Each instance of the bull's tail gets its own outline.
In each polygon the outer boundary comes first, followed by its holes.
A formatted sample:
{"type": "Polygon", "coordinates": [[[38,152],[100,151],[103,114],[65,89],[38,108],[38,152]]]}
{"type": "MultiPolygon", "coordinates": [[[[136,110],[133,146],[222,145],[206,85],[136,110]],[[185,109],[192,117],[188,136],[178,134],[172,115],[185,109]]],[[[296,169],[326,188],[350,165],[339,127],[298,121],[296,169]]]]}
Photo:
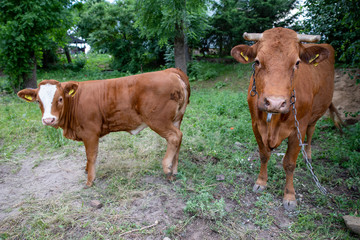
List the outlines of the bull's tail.
{"type": "Polygon", "coordinates": [[[342,128],[342,126],[345,126],[345,124],[342,120],[340,115],[337,109],[332,102],[329,107],[330,117],[334,123],[335,127],[342,133],[343,133],[342,128]],[[335,116],[335,114],[337,119],[336,121],[335,116]]]}

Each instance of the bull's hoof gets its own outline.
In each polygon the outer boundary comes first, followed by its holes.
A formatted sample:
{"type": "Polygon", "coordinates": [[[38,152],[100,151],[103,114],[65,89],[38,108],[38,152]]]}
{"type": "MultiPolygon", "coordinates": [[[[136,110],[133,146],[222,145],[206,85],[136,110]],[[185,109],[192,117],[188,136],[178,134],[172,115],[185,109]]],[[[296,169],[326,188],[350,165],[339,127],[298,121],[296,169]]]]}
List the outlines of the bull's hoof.
{"type": "Polygon", "coordinates": [[[83,171],[85,172],[83,173],[88,174],[88,171],[86,170],[83,171]]]}
{"type": "Polygon", "coordinates": [[[283,205],[286,211],[292,211],[296,210],[297,205],[297,201],[295,200],[285,200],[284,198],[283,203],[283,205]]]}
{"type": "Polygon", "coordinates": [[[176,180],[176,175],[175,175],[171,173],[167,174],[167,180],[171,182],[176,180]]]}
{"type": "Polygon", "coordinates": [[[254,184],[253,188],[253,192],[260,193],[258,192],[263,192],[266,188],[266,186],[262,186],[257,184],[254,184]]]}

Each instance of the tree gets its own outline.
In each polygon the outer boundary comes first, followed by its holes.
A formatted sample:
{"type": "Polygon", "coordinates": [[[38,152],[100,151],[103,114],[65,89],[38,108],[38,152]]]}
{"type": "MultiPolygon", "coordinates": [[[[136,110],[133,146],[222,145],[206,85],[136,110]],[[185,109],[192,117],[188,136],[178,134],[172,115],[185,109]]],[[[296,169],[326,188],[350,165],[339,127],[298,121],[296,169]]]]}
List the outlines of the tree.
{"type": "Polygon", "coordinates": [[[69,18],[69,12],[70,0],[23,0],[19,1],[9,0],[0,0],[0,65],[4,68],[4,72],[8,74],[14,89],[18,89],[23,87],[32,88],[36,88],[37,84],[36,73],[36,66],[42,56],[42,52],[51,41],[56,41],[60,42],[65,40],[67,30],[71,24],[71,18],[69,18]]]}
{"type": "Polygon", "coordinates": [[[156,60],[159,53],[156,39],[147,39],[141,36],[139,30],[134,27],[134,19],[135,11],[133,1],[129,0],[125,0],[123,1],[119,1],[114,4],[103,1],[92,1],[87,3],[85,12],[82,14],[81,19],[78,24],[78,33],[81,37],[85,38],[92,48],[92,49],[113,55],[114,59],[112,67],[121,71],[125,71],[136,72],[142,69],[142,67],[152,61],[156,60]]]}
{"type": "Polygon", "coordinates": [[[360,2],[355,0],[320,0],[312,1],[308,0],[304,2],[303,12],[306,18],[305,19],[302,26],[304,32],[312,34],[321,34],[324,41],[332,45],[335,49],[337,53],[336,58],[338,61],[346,63],[352,66],[360,67],[360,2]]]}
{"type": "Polygon", "coordinates": [[[240,43],[245,42],[241,35],[245,32],[262,32],[274,26],[287,26],[295,16],[289,15],[290,10],[294,8],[297,0],[273,0],[269,1],[265,0],[221,0],[214,3],[212,9],[214,13],[210,22],[211,28],[207,35],[207,37],[211,43],[219,47],[220,55],[228,55],[232,47],[240,43]]]}
{"type": "Polygon", "coordinates": [[[166,44],[169,40],[174,42],[174,47],[175,67],[182,69],[186,74],[187,70],[187,66],[186,55],[188,50],[186,37],[196,38],[207,26],[206,21],[206,6],[207,0],[147,0],[149,1],[136,0],[137,17],[136,22],[136,26],[139,26],[143,34],[149,37],[153,37],[156,36],[160,38],[160,44],[166,44]]]}

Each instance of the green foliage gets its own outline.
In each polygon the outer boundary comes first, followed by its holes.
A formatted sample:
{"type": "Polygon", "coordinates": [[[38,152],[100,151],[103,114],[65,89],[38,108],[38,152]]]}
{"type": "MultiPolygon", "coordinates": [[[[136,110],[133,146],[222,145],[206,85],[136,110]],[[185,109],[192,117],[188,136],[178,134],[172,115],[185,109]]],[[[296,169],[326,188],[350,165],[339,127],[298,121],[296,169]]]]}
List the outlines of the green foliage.
{"type": "Polygon", "coordinates": [[[213,16],[210,19],[210,28],[206,36],[207,40],[207,49],[210,43],[218,47],[221,55],[229,55],[232,47],[245,41],[242,37],[243,32],[261,32],[274,26],[284,26],[289,24],[294,17],[286,18],[290,11],[290,10],[294,8],[296,1],[294,0],[277,0],[273,1],[259,0],[248,0],[244,1],[230,0],[222,0],[220,1],[215,1],[212,8],[214,12],[213,16]]]}
{"type": "Polygon", "coordinates": [[[209,0],[173,0],[169,1],[155,0],[151,0],[147,1],[137,0],[136,5],[137,13],[136,24],[141,30],[142,34],[152,37],[157,36],[160,40],[160,44],[167,44],[169,39],[171,40],[179,33],[179,29],[183,29],[190,39],[198,38],[207,26],[206,21],[206,4],[209,0]]]}
{"type": "Polygon", "coordinates": [[[360,5],[359,1],[353,0],[343,0],[339,1],[335,0],[307,0],[304,4],[303,13],[306,17],[303,23],[303,31],[306,33],[321,34],[323,38],[324,42],[331,44],[337,52],[336,57],[337,60],[350,66],[360,67],[360,5]]]}
{"type": "Polygon", "coordinates": [[[67,0],[26,0],[22,1],[2,0],[0,3],[0,63],[5,73],[9,75],[12,87],[16,89],[23,87],[22,79],[24,79],[34,67],[34,64],[39,61],[45,48],[54,40],[64,39],[67,31],[71,23],[68,7],[71,1],[67,0]]]}
{"type": "Polygon", "coordinates": [[[155,37],[159,39],[160,47],[170,42],[174,44],[174,60],[175,66],[187,73],[187,53],[188,49],[187,44],[188,40],[195,41],[204,33],[207,27],[206,4],[209,0],[171,0],[167,1],[159,0],[150,0],[148,1],[136,0],[136,8],[138,12],[136,19],[135,25],[140,28],[143,36],[147,36],[148,38],[155,37]]]}
{"type": "Polygon", "coordinates": [[[78,24],[78,32],[82,37],[86,39],[93,49],[103,53],[107,53],[113,56],[113,60],[110,65],[110,67],[124,72],[129,71],[135,73],[154,62],[158,61],[158,58],[162,56],[162,51],[158,46],[155,39],[141,37],[138,29],[134,27],[135,15],[137,12],[131,0],[126,1],[118,1],[115,5],[108,2],[102,1],[87,5],[87,8],[82,15],[81,19],[78,24]]]}

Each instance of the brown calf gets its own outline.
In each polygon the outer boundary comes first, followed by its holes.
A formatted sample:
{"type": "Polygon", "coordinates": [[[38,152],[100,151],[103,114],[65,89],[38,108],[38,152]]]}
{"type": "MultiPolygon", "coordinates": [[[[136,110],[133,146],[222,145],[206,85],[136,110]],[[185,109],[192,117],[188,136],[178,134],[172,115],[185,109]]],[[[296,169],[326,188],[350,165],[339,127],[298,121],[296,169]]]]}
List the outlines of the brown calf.
{"type": "Polygon", "coordinates": [[[37,89],[25,89],[18,92],[18,96],[30,102],[38,101],[42,114],[42,124],[62,129],[65,137],[70,139],[84,142],[87,159],[86,170],[88,174],[86,186],[91,186],[95,178],[95,163],[98,151],[99,138],[111,132],[126,131],[135,135],[148,126],[167,141],[167,151],[162,162],[163,170],[171,181],[177,173],[179,151],[182,139],[182,134],[180,127],[190,95],[190,88],[188,77],[179,69],[172,68],[162,71],[147,73],[114,79],[79,82],[60,82],[53,80],[43,80],[37,89]]]}

